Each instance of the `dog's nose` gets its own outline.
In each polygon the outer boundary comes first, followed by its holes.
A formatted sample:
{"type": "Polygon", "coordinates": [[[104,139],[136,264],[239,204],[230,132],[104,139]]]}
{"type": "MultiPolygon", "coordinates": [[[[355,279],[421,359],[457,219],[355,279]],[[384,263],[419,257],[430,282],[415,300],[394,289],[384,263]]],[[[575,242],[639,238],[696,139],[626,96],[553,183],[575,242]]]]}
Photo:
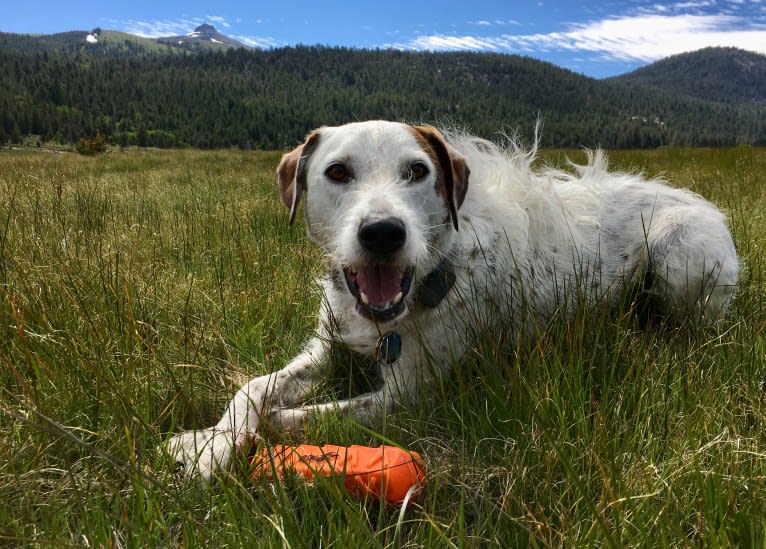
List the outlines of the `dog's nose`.
{"type": "Polygon", "coordinates": [[[397,251],[402,248],[406,241],[406,229],[404,223],[398,218],[394,217],[385,218],[385,219],[369,222],[363,222],[359,227],[357,236],[360,243],[365,250],[376,255],[388,255],[397,251]]]}

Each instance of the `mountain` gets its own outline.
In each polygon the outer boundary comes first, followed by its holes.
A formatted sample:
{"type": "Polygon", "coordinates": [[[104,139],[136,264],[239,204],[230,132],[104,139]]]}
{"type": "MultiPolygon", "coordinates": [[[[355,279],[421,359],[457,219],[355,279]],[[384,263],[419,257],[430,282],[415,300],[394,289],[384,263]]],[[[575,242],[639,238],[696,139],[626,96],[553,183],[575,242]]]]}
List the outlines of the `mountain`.
{"type": "Polygon", "coordinates": [[[203,24],[194,29],[194,31],[186,35],[157,38],[157,42],[177,46],[194,47],[216,47],[225,49],[229,47],[247,47],[246,45],[234,39],[219,33],[213,25],[207,24],[203,24]]]}
{"type": "Polygon", "coordinates": [[[739,49],[718,47],[672,56],[613,79],[618,82],[645,87],[654,87],[666,91],[717,102],[732,104],[743,104],[766,105],[766,56],[739,49]]]}
{"type": "Polygon", "coordinates": [[[119,56],[126,55],[139,55],[165,53],[182,53],[190,51],[211,50],[225,50],[231,48],[248,48],[246,45],[217,31],[213,25],[203,24],[187,35],[156,38],[141,37],[122,32],[98,28],[88,31],[70,31],[48,35],[36,35],[0,33],[0,48],[4,51],[74,54],[84,52],[95,55],[119,56]]]}

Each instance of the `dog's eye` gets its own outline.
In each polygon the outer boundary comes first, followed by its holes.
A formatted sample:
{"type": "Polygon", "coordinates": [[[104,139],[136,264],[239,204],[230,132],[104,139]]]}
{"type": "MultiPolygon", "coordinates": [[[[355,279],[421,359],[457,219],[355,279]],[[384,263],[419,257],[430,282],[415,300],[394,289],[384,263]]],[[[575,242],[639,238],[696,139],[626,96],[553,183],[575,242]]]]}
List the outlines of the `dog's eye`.
{"type": "Polygon", "coordinates": [[[406,178],[409,181],[417,181],[422,179],[426,177],[429,173],[429,168],[422,162],[415,162],[410,165],[407,171],[406,178]]]}
{"type": "Polygon", "coordinates": [[[350,181],[351,177],[351,173],[345,165],[341,163],[335,163],[330,165],[325,172],[325,175],[330,179],[336,182],[341,183],[346,183],[350,181]]]}

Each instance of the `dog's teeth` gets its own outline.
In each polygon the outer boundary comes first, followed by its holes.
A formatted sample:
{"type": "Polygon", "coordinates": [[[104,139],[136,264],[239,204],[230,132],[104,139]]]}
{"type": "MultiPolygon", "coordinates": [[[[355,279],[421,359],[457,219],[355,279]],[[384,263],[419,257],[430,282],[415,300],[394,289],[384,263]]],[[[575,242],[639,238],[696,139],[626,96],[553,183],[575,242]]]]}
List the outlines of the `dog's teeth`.
{"type": "Polygon", "coordinates": [[[400,302],[403,298],[403,293],[401,292],[399,292],[393,301],[396,304],[400,302]]]}
{"type": "Polygon", "coordinates": [[[367,295],[363,292],[360,292],[360,298],[361,302],[365,305],[368,305],[369,303],[369,299],[367,295]]]}

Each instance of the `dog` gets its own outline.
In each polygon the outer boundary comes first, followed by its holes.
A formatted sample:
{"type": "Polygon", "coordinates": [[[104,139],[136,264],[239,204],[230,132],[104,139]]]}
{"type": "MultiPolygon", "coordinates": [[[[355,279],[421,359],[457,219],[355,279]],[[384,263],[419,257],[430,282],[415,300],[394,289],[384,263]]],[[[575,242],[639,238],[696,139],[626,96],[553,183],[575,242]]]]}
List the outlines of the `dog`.
{"type": "Polygon", "coordinates": [[[303,352],[278,371],[252,379],[237,392],[220,421],[212,428],[181,433],[169,439],[169,451],[189,474],[207,478],[231,465],[233,456],[257,440],[262,422],[286,428],[300,428],[310,414],[336,411],[351,413],[367,424],[399,403],[415,400],[426,385],[466,354],[482,330],[510,330],[518,337],[534,336],[535,329],[560,311],[582,304],[588,307],[618,307],[628,291],[647,298],[654,313],[676,321],[692,314],[710,322],[723,317],[736,291],[740,263],[723,213],[699,195],[633,174],[609,172],[602,152],[590,152],[588,164],[568,170],[534,169],[535,147],[528,151],[513,143],[506,147],[460,133],[449,134],[430,127],[383,121],[366,121],[312,131],[302,145],[284,155],[277,170],[279,192],[293,223],[304,195],[307,236],[321,248],[327,264],[317,330],[303,352]],[[334,341],[380,364],[380,389],[344,400],[306,405],[304,401],[320,383],[334,341]]]}

